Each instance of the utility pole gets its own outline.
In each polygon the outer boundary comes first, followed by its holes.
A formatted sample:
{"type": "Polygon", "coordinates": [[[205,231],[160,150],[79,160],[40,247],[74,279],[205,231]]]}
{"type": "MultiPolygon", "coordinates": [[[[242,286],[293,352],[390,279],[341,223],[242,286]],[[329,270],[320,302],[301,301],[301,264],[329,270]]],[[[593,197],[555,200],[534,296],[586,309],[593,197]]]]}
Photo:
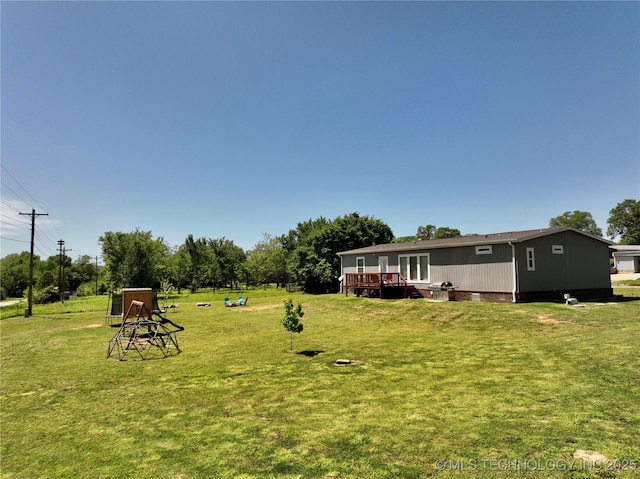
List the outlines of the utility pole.
{"type": "Polygon", "coordinates": [[[60,239],[57,243],[59,248],[59,271],[58,292],[62,303],[63,301],[62,280],[63,256],[63,252],[64,240],[60,239]]]}
{"type": "Polygon", "coordinates": [[[98,294],[98,257],[96,254],[95,261],[95,267],[96,277],[95,292],[96,297],[98,294]]]}
{"type": "Polygon", "coordinates": [[[64,261],[66,257],[66,252],[71,250],[70,248],[68,251],[64,245],[65,241],[61,239],[57,243],[59,247],[60,254],[59,263],[59,295],[62,303],[64,303],[63,279],[64,277],[64,261]]]}
{"type": "MultiPolygon", "coordinates": [[[[70,249],[67,250],[66,247],[63,247],[62,253],[62,257],[63,261],[61,264],[62,272],[62,278],[64,278],[64,259],[65,261],[67,251],[73,251],[70,249]]],[[[61,298],[61,302],[64,303],[64,291],[62,291],[61,298]]]]}
{"type": "Polygon", "coordinates": [[[31,231],[30,254],[29,281],[28,300],[28,308],[25,313],[25,317],[30,317],[32,314],[33,290],[33,278],[34,256],[35,228],[35,220],[36,216],[48,215],[48,213],[36,213],[34,208],[31,213],[18,213],[21,215],[31,215],[31,231]]]}

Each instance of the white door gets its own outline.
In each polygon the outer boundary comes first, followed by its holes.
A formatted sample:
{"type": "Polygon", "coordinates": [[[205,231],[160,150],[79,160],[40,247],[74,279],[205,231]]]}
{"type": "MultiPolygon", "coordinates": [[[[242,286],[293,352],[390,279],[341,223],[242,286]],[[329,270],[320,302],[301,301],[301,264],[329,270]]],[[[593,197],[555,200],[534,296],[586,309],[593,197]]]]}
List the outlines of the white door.
{"type": "Polygon", "coordinates": [[[388,272],[388,257],[386,256],[379,256],[378,259],[379,273],[384,274],[388,272]]]}

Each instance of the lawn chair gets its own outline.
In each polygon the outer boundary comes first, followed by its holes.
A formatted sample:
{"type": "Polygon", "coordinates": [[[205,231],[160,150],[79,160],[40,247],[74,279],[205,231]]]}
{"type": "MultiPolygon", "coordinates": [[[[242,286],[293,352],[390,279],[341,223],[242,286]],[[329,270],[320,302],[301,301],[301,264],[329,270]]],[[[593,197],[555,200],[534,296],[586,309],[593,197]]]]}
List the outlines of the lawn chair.
{"type": "Polygon", "coordinates": [[[241,295],[236,302],[236,305],[239,306],[246,306],[246,302],[248,301],[248,298],[243,298],[241,295]]]}
{"type": "Polygon", "coordinates": [[[118,294],[114,291],[109,293],[109,300],[105,317],[106,325],[118,327],[119,323],[121,323],[123,315],[122,300],[122,295],[118,294]]]}
{"type": "Polygon", "coordinates": [[[230,299],[227,297],[225,297],[224,300],[225,307],[233,307],[237,305],[233,303],[232,303],[230,299]]]}

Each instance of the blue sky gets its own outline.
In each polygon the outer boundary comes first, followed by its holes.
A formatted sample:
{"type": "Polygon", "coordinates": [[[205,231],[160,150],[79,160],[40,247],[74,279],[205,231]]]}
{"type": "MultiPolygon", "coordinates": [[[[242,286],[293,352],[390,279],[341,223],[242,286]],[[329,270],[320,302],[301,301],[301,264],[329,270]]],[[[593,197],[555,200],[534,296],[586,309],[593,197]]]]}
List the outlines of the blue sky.
{"type": "Polygon", "coordinates": [[[487,233],[547,227],[550,219],[570,210],[589,211],[604,232],[610,209],[626,198],[640,199],[640,3],[629,2],[1,2],[2,255],[29,249],[28,217],[16,215],[32,209],[49,214],[36,219],[36,251],[42,258],[56,253],[58,239],[64,239],[71,256],[100,254],[98,239],[106,231],[150,231],[173,246],[182,244],[187,236],[230,239],[247,250],[267,234],[280,235],[309,218],[333,218],[356,211],[385,221],[397,236],[413,235],[419,225],[450,226],[466,233],[487,233]]]}

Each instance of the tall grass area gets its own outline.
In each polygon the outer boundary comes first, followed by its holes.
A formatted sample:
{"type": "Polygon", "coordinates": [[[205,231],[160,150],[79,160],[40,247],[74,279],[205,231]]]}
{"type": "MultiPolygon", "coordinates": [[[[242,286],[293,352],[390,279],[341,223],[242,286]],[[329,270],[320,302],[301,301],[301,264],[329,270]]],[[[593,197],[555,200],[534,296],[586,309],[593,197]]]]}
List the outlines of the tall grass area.
{"type": "Polygon", "coordinates": [[[17,317],[1,320],[0,470],[2,478],[323,478],[526,477],[571,478],[637,477],[640,470],[640,301],[589,303],[579,308],[556,304],[492,304],[465,302],[436,303],[419,300],[382,300],[331,295],[312,296],[275,290],[207,293],[172,298],[177,306],[166,314],[186,330],[178,335],[182,354],[164,359],[134,362],[105,359],[108,341],[116,331],[105,325],[106,298],[68,301],[67,310],[35,308],[32,318],[17,317]],[[293,337],[294,352],[289,352],[289,335],[282,325],[283,299],[290,297],[304,306],[304,332],[293,337]],[[572,457],[577,449],[598,451],[613,462],[589,467],[572,457]],[[247,307],[224,308],[222,297],[250,296],[247,307]],[[615,469],[634,460],[638,468],[615,469]],[[337,359],[351,359],[350,365],[336,366],[337,359]],[[207,300],[211,307],[196,306],[207,300]]]}

